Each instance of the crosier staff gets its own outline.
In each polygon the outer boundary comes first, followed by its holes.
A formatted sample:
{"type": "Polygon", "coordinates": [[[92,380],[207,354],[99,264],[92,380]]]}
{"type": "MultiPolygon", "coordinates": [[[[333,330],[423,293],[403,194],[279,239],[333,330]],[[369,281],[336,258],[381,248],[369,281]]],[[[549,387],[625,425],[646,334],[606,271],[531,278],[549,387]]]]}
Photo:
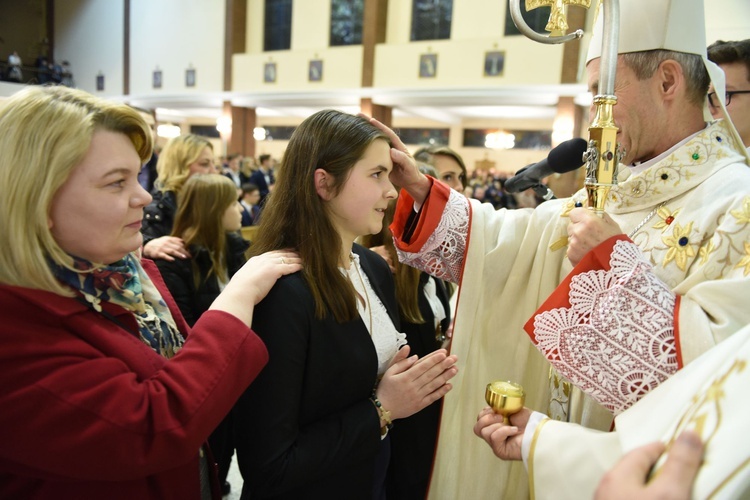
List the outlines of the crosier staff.
{"type": "MultiPolygon", "coordinates": [[[[603,9],[602,51],[601,55],[599,93],[593,99],[596,109],[595,115],[589,127],[588,149],[583,156],[587,171],[585,182],[588,207],[601,217],[604,212],[604,206],[611,187],[617,183],[617,167],[624,153],[616,142],[618,129],[613,120],[613,107],[617,101],[614,91],[619,35],[619,0],[604,0],[599,4],[603,9]]],[[[550,36],[543,36],[530,28],[521,15],[520,0],[510,0],[511,16],[519,31],[532,40],[547,44],[559,44],[582,37],[584,32],[580,29],[570,34],[564,34],[568,27],[563,8],[565,4],[589,8],[592,0],[526,0],[525,6],[528,11],[543,6],[551,7],[550,19],[545,29],[550,32],[550,36]]],[[[562,393],[566,395],[567,409],[565,413],[569,418],[571,401],[569,394],[571,383],[561,379],[562,393]]],[[[555,384],[550,371],[550,383],[555,384]]]]}

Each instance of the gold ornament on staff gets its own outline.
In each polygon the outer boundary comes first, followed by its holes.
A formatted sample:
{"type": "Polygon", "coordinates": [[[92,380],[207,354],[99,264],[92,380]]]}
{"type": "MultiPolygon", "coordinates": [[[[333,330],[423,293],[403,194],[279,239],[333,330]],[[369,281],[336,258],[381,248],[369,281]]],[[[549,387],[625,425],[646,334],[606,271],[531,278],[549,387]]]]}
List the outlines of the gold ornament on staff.
{"type": "Polygon", "coordinates": [[[556,37],[565,35],[569,27],[564,9],[566,5],[572,5],[579,6],[589,9],[592,0],[526,0],[525,5],[527,11],[535,9],[539,7],[550,7],[551,9],[549,20],[545,28],[546,31],[550,32],[550,36],[556,37]]]}
{"type": "Polygon", "coordinates": [[[595,115],[589,127],[589,148],[584,156],[587,172],[585,183],[587,194],[588,206],[599,216],[603,215],[606,201],[611,187],[617,184],[617,170],[624,153],[617,141],[618,128],[613,120],[613,107],[617,101],[614,91],[615,72],[617,63],[617,51],[619,39],[619,0],[604,0],[601,5],[603,9],[603,23],[599,89],[601,93],[595,96],[593,102],[596,108],[595,115]]]}
{"type": "MultiPolygon", "coordinates": [[[[593,102],[596,108],[594,119],[589,127],[589,148],[584,156],[587,172],[585,183],[587,193],[588,207],[601,216],[611,187],[617,184],[617,167],[624,154],[617,142],[618,129],[613,120],[613,107],[617,101],[614,91],[614,84],[617,59],[617,46],[619,39],[619,0],[601,0],[597,6],[603,9],[603,25],[599,88],[601,93],[595,96],[593,102]]],[[[510,10],[511,16],[519,31],[532,40],[547,44],[558,44],[583,36],[582,29],[567,35],[560,36],[568,27],[563,10],[565,5],[573,5],[590,8],[591,0],[525,0],[526,9],[530,10],[543,6],[551,7],[550,19],[546,29],[551,32],[550,36],[543,36],[530,28],[521,15],[520,0],[510,0],[510,10]]]]}
{"type": "Polygon", "coordinates": [[[618,128],[613,121],[613,107],[618,99],[613,95],[596,95],[593,101],[596,108],[595,116],[589,128],[589,148],[585,154],[586,172],[585,185],[587,193],[588,207],[601,216],[604,212],[604,207],[611,187],[617,183],[617,169],[623,153],[617,141],[618,128]]]}
{"type": "Polygon", "coordinates": [[[503,416],[503,423],[510,426],[509,416],[520,411],[523,408],[525,400],[525,393],[523,387],[519,384],[507,381],[494,381],[487,385],[485,393],[485,399],[488,405],[492,408],[494,412],[503,416]]]}

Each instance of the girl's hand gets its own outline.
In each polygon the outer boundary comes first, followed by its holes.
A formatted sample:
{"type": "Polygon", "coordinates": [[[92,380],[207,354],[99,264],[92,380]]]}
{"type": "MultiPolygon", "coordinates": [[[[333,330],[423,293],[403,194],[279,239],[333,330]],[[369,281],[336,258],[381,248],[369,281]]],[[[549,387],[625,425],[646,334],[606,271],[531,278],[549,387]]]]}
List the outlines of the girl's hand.
{"type": "Polygon", "coordinates": [[[453,386],[447,382],[457,374],[458,369],[455,364],[458,358],[454,355],[448,356],[446,350],[442,349],[437,350],[419,359],[415,356],[408,357],[409,347],[405,346],[397,353],[378,386],[376,394],[384,409],[389,410],[393,419],[405,418],[419,411],[442,397],[450,391],[453,386]]]}

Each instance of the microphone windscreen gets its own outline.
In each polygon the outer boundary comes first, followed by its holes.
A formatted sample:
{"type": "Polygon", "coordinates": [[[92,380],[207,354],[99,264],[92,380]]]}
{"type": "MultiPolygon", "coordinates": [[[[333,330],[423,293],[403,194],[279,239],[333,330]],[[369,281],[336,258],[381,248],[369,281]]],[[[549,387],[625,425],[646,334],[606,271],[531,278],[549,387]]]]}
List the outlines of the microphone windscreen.
{"type": "Polygon", "coordinates": [[[551,150],[548,156],[548,164],[552,171],[559,173],[565,173],[575,170],[583,165],[583,155],[588,148],[588,144],[586,140],[581,138],[574,138],[560,144],[551,150]]]}

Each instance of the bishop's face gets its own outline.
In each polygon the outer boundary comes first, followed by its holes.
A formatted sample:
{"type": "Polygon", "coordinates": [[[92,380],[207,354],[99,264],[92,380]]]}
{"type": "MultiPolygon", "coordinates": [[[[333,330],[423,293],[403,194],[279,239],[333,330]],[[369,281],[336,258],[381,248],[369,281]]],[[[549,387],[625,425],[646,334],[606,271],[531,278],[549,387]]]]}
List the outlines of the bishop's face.
{"type": "MultiPolygon", "coordinates": [[[[621,162],[626,165],[649,160],[667,150],[673,144],[666,144],[670,140],[660,132],[665,125],[663,104],[659,98],[657,76],[642,80],[638,80],[636,73],[623,62],[622,57],[618,57],[614,93],[618,100],[613,109],[613,118],[618,129],[617,140],[626,153],[621,162]]],[[[586,64],[589,91],[596,95],[600,93],[600,57],[586,64]]],[[[596,106],[592,103],[590,111],[590,120],[593,120],[596,106]]]]}

